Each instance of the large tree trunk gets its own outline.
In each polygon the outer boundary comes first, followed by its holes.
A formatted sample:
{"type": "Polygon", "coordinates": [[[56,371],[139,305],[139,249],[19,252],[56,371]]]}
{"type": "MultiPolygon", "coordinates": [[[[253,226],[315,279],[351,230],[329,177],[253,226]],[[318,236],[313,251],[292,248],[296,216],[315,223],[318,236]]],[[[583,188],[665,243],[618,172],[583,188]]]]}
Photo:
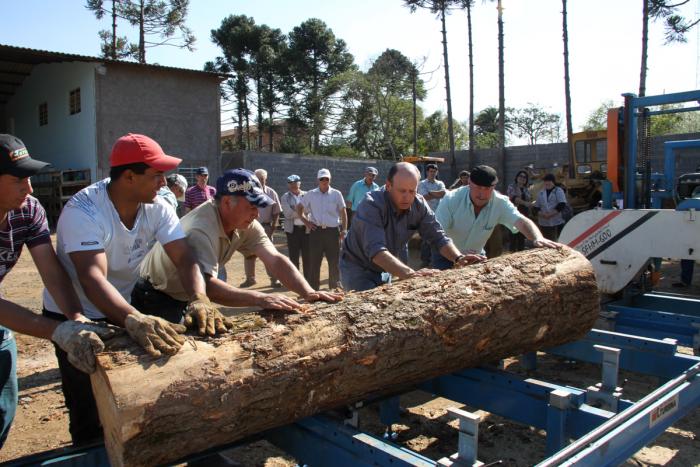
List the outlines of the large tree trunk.
{"type": "Polygon", "coordinates": [[[471,366],[575,340],[589,331],[598,315],[599,301],[596,282],[590,262],[574,250],[539,249],[507,256],[460,270],[448,270],[432,278],[416,278],[365,292],[348,294],[342,303],[313,305],[307,314],[267,315],[254,327],[215,339],[196,339],[196,345],[186,344],[176,356],[154,360],[125,340],[98,357],[100,369],[91,377],[112,465],[151,465],[164,463],[332,408],[374,395],[401,390],[419,382],[471,366]]]}

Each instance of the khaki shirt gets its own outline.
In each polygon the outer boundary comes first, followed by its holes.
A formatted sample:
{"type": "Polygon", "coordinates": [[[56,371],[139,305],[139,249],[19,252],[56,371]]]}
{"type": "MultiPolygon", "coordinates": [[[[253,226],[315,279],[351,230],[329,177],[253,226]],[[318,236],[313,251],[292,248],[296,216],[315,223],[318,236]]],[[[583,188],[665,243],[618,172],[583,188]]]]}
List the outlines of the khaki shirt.
{"type": "MultiPolygon", "coordinates": [[[[210,200],[204,203],[183,217],[180,221],[186,236],[186,240],[193,253],[202,273],[216,277],[219,265],[224,264],[230,259],[234,252],[239,251],[245,256],[251,256],[256,248],[260,245],[267,245],[274,249],[262,226],[257,220],[252,222],[248,229],[236,230],[229,239],[224,231],[215,202],[210,200]]],[[[149,280],[155,289],[162,291],[177,300],[186,301],[190,299],[181,283],[176,267],[165,252],[161,244],[157,244],[148,255],[143,262],[140,273],[141,277],[149,280]]]]}

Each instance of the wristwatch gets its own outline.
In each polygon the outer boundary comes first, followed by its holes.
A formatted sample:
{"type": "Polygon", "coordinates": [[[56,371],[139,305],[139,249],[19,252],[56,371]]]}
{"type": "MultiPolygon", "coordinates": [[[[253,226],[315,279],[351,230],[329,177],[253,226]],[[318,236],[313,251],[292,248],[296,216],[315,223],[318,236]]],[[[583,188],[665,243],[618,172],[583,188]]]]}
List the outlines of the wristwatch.
{"type": "Polygon", "coordinates": [[[466,256],[467,255],[462,254],[460,254],[454,259],[453,264],[454,264],[458,263],[462,258],[466,256]]]}

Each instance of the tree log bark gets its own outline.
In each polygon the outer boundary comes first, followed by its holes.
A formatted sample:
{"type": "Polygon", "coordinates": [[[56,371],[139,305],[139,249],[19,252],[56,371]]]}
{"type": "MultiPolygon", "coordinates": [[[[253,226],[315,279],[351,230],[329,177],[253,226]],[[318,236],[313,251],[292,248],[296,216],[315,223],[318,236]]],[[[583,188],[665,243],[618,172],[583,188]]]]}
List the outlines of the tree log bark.
{"type": "Polygon", "coordinates": [[[340,304],[313,304],[309,313],[282,315],[262,312],[253,326],[219,338],[196,338],[170,358],[152,359],[124,338],[99,356],[99,368],[92,381],[105,434],[106,446],[113,466],[161,464],[329,409],[479,364],[572,341],[583,336],[592,327],[599,310],[599,295],[591,264],[580,254],[567,248],[562,250],[538,249],[506,256],[463,269],[446,271],[432,278],[415,278],[365,292],[348,294],[340,304]]]}

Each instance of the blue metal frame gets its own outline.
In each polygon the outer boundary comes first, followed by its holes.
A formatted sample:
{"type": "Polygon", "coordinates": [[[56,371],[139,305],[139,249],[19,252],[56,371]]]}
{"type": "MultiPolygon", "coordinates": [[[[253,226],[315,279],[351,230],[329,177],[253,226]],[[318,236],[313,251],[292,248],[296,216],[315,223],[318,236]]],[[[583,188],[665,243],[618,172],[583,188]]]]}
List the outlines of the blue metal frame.
{"type": "MultiPolygon", "coordinates": [[[[630,93],[623,94],[625,102],[626,122],[626,135],[625,146],[626,150],[625,159],[625,174],[624,207],[628,209],[633,209],[637,207],[636,200],[636,183],[637,147],[637,135],[639,110],[646,107],[694,101],[700,101],[700,90],[690,91],[652,96],[638,97],[634,94],[630,93]]],[[[659,111],[654,114],[666,113],[670,113],[667,111],[659,111]]]]}
{"type": "Polygon", "coordinates": [[[664,174],[666,191],[675,197],[676,193],[675,179],[676,161],[676,151],[680,149],[700,148],[700,140],[696,139],[697,140],[673,141],[664,142],[664,174]]]}

